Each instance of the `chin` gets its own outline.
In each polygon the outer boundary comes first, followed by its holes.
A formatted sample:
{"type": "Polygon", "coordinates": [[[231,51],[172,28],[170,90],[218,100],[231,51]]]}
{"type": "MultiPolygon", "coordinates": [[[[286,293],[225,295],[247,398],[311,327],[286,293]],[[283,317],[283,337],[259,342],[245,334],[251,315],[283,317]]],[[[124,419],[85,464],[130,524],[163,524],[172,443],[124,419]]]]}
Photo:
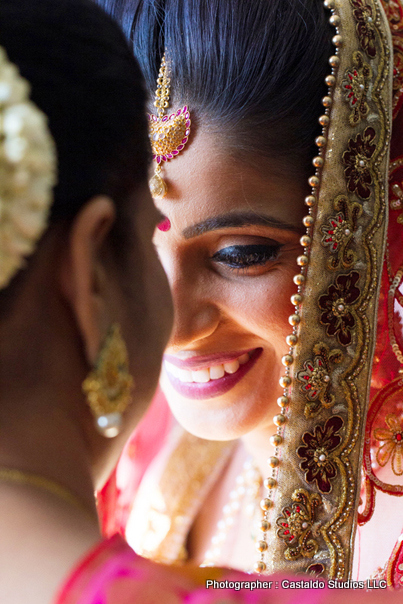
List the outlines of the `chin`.
{"type": "Polygon", "coordinates": [[[251,355],[249,361],[243,365],[234,373],[217,380],[211,380],[205,383],[197,384],[180,383],[175,375],[170,375],[164,366],[161,376],[161,386],[171,410],[176,419],[182,427],[192,434],[203,439],[224,441],[237,439],[251,432],[267,426],[272,420],[278,409],[276,400],[283,392],[278,382],[283,370],[281,364],[275,357],[262,354],[263,349],[256,349],[255,353],[251,355]]]}
{"type": "Polygon", "coordinates": [[[177,420],[185,430],[197,437],[205,440],[224,441],[229,441],[238,439],[259,427],[259,424],[255,425],[246,426],[238,422],[226,423],[223,419],[214,423],[203,424],[182,418],[179,418],[173,410],[173,413],[177,420]]]}
{"type": "Polygon", "coordinates": [[[207,401],[201,401],[187,400],[179,396],[169,388],[163,387],[165,396],[172,412],[179,424],[186,430],[195,436],[208,440],[226,441],[240,438],[253,431],[267,426],[277,409],[276,398],[270,399],[266,396],[262,398],[253,396],[239,396],[235,401],[214,399],[207,401]]]}

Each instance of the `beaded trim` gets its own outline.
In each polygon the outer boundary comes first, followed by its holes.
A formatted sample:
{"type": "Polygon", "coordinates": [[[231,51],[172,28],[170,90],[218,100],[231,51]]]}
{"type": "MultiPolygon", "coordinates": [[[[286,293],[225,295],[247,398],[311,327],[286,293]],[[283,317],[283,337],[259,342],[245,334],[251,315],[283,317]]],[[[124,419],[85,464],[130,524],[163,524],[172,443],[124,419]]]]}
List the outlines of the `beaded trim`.
{"type": "Polygon", "coordinates": [[[308,572],[314,562],[328,578],[346,579],[350,573],[356,519],[351,512],[358,503],[359,477],[369,380],[375,336],[377,294],[381,275],[386,211],[385,191],[387,181],[391,115],[386,110],[391,104],[390,40],[388,36],[388,26],[378,0],[324,0],[324,7],[331,12],[329,24],[336,29],[332,41],[336,50],[329,60],[332,72],[325,78],[329,93],[321,100],[324,110],[319,119],[323,132],[315,140],[319,152],[313,160],[315,172],[308,181],[312,191],[304,200],[309,210],[303,221],[307,233],[301,238],[303,252],[296,261],[301,270],[293,279],[299,290],[291,299],[296,311],[288,318],[293,332],[287,337],[288,353],[281,359],[286,371],[279,381],[285,392],[277,401],[282,411],[273,418],[278,431],[270,438],[276,452],[268,461],[271,471],[265,483],[267,495],[260,504],[266,514],[261,524],[261,536],[257,543],[259,558],[255,565],[256,572],[308,572]],[[334,355],[335,362],[331,363],[318,353],[318,349],[334,355]],[[326,391],[328,404],[319,395],[326,391]],[[307,406],[307,402],[318,399],[318,404],[307,406]],[[308,388],[300,388],[304,378],[308,388]]]}

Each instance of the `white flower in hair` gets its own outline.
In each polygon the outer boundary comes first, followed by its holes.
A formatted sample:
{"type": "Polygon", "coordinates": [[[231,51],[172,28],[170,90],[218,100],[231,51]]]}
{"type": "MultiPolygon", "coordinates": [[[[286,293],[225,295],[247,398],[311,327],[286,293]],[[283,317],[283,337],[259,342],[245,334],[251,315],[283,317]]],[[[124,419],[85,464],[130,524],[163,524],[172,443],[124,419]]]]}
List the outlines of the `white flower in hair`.
{"type": "Polygon", "coordinates": [[[28,82],[22,78],[16,66],[9,61],[4,49],[0,48],[0,289],[6,287],[12,278],[24,264],[25,258],[33,252],[36,244],[46,228],[49,212],[53,199],[52,189],[56,182],[56,154],[54,142],[48,129],[46,116],[29,100],[30,88],[28,82]]]}

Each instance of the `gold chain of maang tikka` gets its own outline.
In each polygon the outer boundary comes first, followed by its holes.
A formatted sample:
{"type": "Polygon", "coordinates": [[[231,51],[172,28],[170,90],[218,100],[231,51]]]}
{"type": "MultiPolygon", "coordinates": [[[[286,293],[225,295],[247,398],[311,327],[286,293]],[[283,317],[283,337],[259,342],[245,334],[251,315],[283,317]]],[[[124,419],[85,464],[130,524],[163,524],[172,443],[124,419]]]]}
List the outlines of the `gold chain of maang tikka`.
{"type": "Polygon", "coordinates": [[[170,160],[177,156],[183,149],[187,143],[190,132],[191,121],[187,105],[169,116],[165,114],[169,106],[170,94],[170,79],[168,76],[168,67],[165,53],[162,59],[157,81],[157,87],[154,104],[157,110],[157,115],[151,114],[148,115],[149,123],[149,133],[151,145],[153,153],[153,158],[157,164],[154,174],[149,182],[150,190],[153,197],[158,199],[162,198],[166,195],[168,188],[161,175],[162,163],[170,160]]]}

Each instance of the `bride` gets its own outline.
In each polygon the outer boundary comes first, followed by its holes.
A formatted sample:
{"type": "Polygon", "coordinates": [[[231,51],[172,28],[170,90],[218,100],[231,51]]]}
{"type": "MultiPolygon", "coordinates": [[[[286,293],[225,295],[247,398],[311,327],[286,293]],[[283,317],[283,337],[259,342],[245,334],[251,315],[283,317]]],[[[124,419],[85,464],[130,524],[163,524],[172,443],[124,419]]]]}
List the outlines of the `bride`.
{"type": "MultiPolygon", "coordinates": [[[[381,3],[376,0],[272,0],[190,1],[99,1],[124,25],[144,74],[153,103],[149,125],[156,167],[150,183],[159,208],[166,218],[153,239],[170,281],[176,312],[174,329],[165,354],[161,383],[167,401],[182,430],[174,425],[150,468],[145,473],[127,525],[127,537],[137,551],[163,562],[186,558],[205,565],[226,564],[240,569],[304,571],[342,580],[379,573],[392,584],[399,584],[399,500],[383,494],[402,494],[402,431],[396,399],[383,413],[377,404],[376,423],[364,425],[369,401],[398,374],[400,360],[389,353],[385,365],[379,363],[382,352],[401,349],[387,334],[396,327],[392,300],[399,295],[399,229],[392,211],[389,270],[380,293],[386,230],[386,196],[393,82],[397,112],[401,84],[399,43],[403,12],[399,1],[383,2],[395,37],[395,70],[391,68],[390,34],[381,3]],[[379,313],[380,331],[370,394],[368,386],[376,334],[376,316],[378,299],[392,301],[392,311],[379,313]],[[365,444],[364,490],[360,493],[361,453],[365,444]],[[358,506],[362,527],[353,548],[358,506]],[[375,510],[375,489],[382,490],[380,504],[375,510]],[[143,519],[143,535],[132,530],[143,519]]],[[[392,210],[397,210],[403,196],[397,183],[392,210]]],[[[393,158],[400,154],[397,135],[393,158]]]]}

